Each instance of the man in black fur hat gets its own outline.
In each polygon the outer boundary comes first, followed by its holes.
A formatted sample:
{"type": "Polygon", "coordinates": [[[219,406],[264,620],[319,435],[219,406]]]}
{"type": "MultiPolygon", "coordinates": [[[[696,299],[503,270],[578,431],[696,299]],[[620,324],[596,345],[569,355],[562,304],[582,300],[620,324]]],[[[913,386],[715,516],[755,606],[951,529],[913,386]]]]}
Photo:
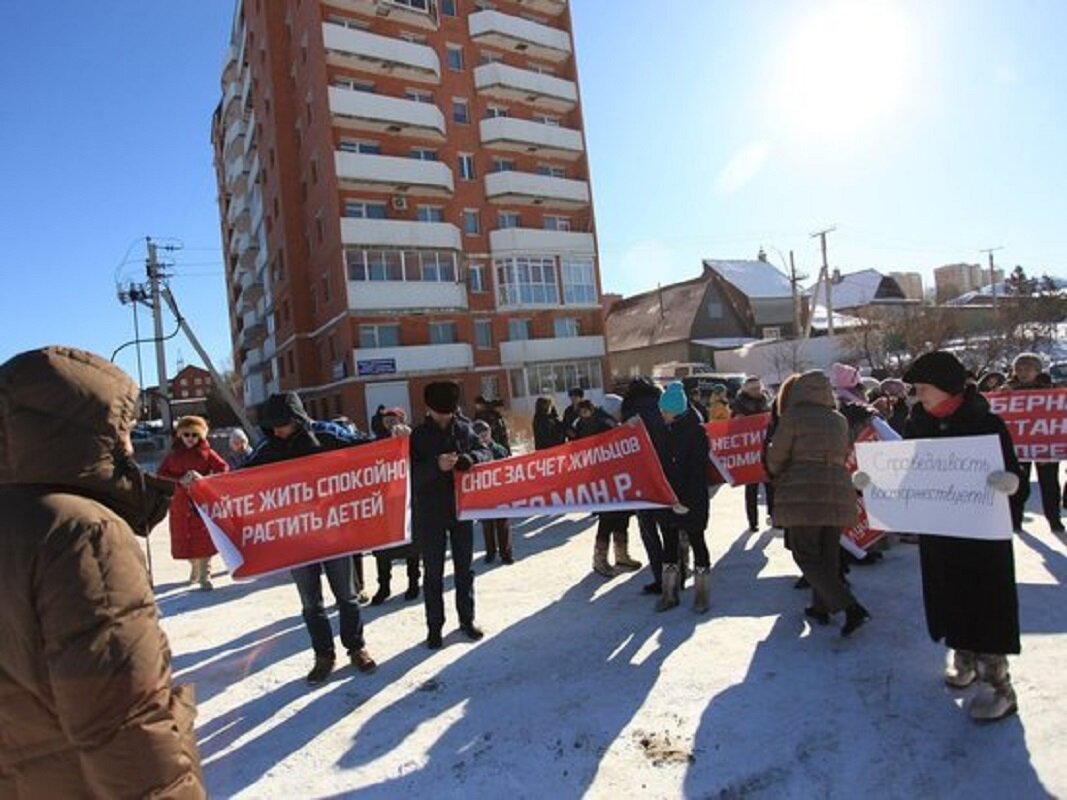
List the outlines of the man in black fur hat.
{"type": "Polygon", "coordinates": [[[492,454],[473,432],[468,422],[457,417],[460,389],[453,381],[428,383],[424,391],[424,400],[428,409],[426,420],[412,431],[410,440],[413,532],[422,554],[424,569],[424,597],[428,629],[427,646],[434,650],[442,647],[442,630],[445,620],[443,597],[443,577],[446,546],[450,540],[453,560],[456,608],[462,630],[471,640],[480,640],[484,634],[475,623],[472,563],[473,539],[473,523],[457,521],[454,492],[454,473],[467,471],[476,463],[492,460],[492,454]]]}

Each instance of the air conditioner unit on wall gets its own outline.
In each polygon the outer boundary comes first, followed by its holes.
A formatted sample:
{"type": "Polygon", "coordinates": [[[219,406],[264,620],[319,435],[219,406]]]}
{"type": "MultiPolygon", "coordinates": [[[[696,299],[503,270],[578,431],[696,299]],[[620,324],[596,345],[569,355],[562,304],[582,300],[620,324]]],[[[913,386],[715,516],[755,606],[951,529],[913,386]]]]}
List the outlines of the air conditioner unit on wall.
{"type": "Polygon", "coordinates": [[[408,205],[407,198],[401,195],[392,196],[392,206],[394,210],[402,211],[407,210],[408,205]]]}

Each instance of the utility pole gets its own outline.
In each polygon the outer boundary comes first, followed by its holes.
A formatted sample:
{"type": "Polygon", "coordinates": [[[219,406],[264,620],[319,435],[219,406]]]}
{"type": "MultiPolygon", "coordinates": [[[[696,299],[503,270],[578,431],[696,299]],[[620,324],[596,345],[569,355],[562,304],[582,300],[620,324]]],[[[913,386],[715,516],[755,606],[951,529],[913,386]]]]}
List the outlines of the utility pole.
{"type": "Polygon", "coordinates": [[[989,248],[979,251],[988,255],[988,259],[992,300],[992,306],[995,314],[998,307],[996,280],[994,258],[993,253],[1000,250],[1004,249],[1003,245],[997,247],[989,248]]]}
{"type": "Polygon", "coordinates": [[[802,325],[802,317],[800,304],[799,283],[808,277],[805,275],[798,275],[796,269],[793,250],[789,250],[790,279],[794,317],[794,338],[800,337],[802,325]]]}
{"type": "MultiPolygon", "coordinates": [[[[826,235],[836,230],[836,226],[831,227],[811,234],[811,238],[819,237],[821,242],[822,264],[820,276],[820,281],[825,280],[825,295],[828,320],[827,327],[827,335],[834,336],[833,319],[832,294],[832,282],[830,277],[827,254],[827,250],[826,235]]],[[[815,296],[817,299],[817,292],[815,296]]]]}
{"type": "Polygon", "coordinates": [[[144,394],[143,365],[141,351],[141,342],[139,328],[138,303],[149,305],[149,295],[144,285],[130,281],[125,289],[120,286],[117,292],[118,299],[122,305],[132,304],[134,328],[138,382],[139,389],[141,393],[139,400],[139,417],[144,417],[146,408],[144,394]]]}
{"type": "Polygon", "coordinates": [[[153,311],[154,339],[157,367],[158,390],[162,400],[160,409],[164,432],[169,436],[172,431],[172,414],[170,404],[170,391],[168,382],[163,328],[162,305],[160,292],[161,284],[164,275],[157,259],[157,247],[150,237],[146,237],[147,256],[146,267],[153,311]]]}

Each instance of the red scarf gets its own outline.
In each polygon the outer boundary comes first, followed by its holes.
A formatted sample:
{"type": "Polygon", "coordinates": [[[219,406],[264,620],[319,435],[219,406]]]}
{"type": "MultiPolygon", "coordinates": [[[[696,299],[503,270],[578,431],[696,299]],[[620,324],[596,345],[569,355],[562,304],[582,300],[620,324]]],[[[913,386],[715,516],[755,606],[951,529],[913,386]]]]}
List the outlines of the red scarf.
{"type": "Polygon", "coordinates": [[[964,401],[964,395],[962,394],[953,395],[934,408],[927,411],[933,418],[943,419],[952,416],[962,405],[964,401]]]}

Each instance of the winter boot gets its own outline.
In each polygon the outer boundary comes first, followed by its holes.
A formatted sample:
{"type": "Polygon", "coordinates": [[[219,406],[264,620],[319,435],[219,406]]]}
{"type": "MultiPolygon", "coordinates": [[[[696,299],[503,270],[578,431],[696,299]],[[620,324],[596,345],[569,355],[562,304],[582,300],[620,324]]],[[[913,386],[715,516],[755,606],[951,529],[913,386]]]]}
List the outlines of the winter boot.
{"type": "Polygon", "coordinates": [[[390,581],[386,580],[379,580],[379,585],[375,595],[371,598],[370,605],[374,606],[378,606],[384,603],[390,596],[390,581]]]}
{"type": "Polygon", "coordinates": [[[627,533],[624,531],[617,531],[613,533],[615,564],[616,570],[629,571],[635,571],[641,568],[643,563],[631,557],[628,551],[627,533]]]}
{"type": "Polygon", "coordinates": [[[1017,699],[1010,680],[1007,657],[1003,655],[978,654],[976,658],[978,678],[982,683],[980,692],[969,702],[967,708],[969,716],[976,721],[985,722],[998,720],[1015,713],[1017,709],[1017,699]]]}
{"type": "Polygon", "coordinates": [[[615,577],[617,573],[613,567],[608,563],[608,547],[607,543],[596,542],[595,547],[593,561],[593,569],[597,574],[608,578],[615,577]]]}
{"type": "Polygon", "coordinates": [[[695,613],[702,614],[708,610],[709,604],[710,574],[710,567],[698,567],[694,568],[694,595],[693,610],[695,613]]]}
{"type": "Polygon", "coordinates": [[[679,531],[679,591],[684,590],[687,579],[690,573],[689,564],[689,557],[690,551],[687,534],[683,531],[679,531]]]}
{"type": "Polygon", "coordinates": [[[679,566],[676,564],[665,564],[663,568],[662,587],[662,592],[654,609],[658,612],[665,611],[679,605],[679,566]]]}
{"type": "Polygon", "coordinates": [[[190,573],[188,581],[189,584],[197,583],[199,579],[199,559],[192,559],[190,562],[190,573]]]}
{"type": "Polygon", "coordinates": [[[350,653],[350,660],[353,666],[360,672],[366,674],[370,674],[377,670],[377,664],[370,655],[366,648],[361,648],[350,653]]]}
{"type": "Polygon", "coordinates": [[[841,636],[846,638],[850,636],[863,625],[870,620],[870,614],[863,606],[855,602],[845,609],[846,619],[844,624],[841,629],[841,636]]]}
{"type": "Polygon", "coordinates": [[[969,687],[977,678],[977,665],[976,656],[973,652],[964,650],[953,650],[951,664],[946,667],[944,679],[946,684],[951,688],[962,689],[969,687]]]}
{"type": "Polygon", "coordinates": [[[316,654],[314,665],[306,677],[307,683],[311,685],[318,685],[326,682],[334,667],[335,660],[332,655],[320,655],[316,654]]]}
{"type": "Polygon", "coordinates": [[[210,558],[198,559],[199,565],[199,569],[198,586],[201,591],[209,591],[213,589],[213,584],[210,578],[210,558]]]}

